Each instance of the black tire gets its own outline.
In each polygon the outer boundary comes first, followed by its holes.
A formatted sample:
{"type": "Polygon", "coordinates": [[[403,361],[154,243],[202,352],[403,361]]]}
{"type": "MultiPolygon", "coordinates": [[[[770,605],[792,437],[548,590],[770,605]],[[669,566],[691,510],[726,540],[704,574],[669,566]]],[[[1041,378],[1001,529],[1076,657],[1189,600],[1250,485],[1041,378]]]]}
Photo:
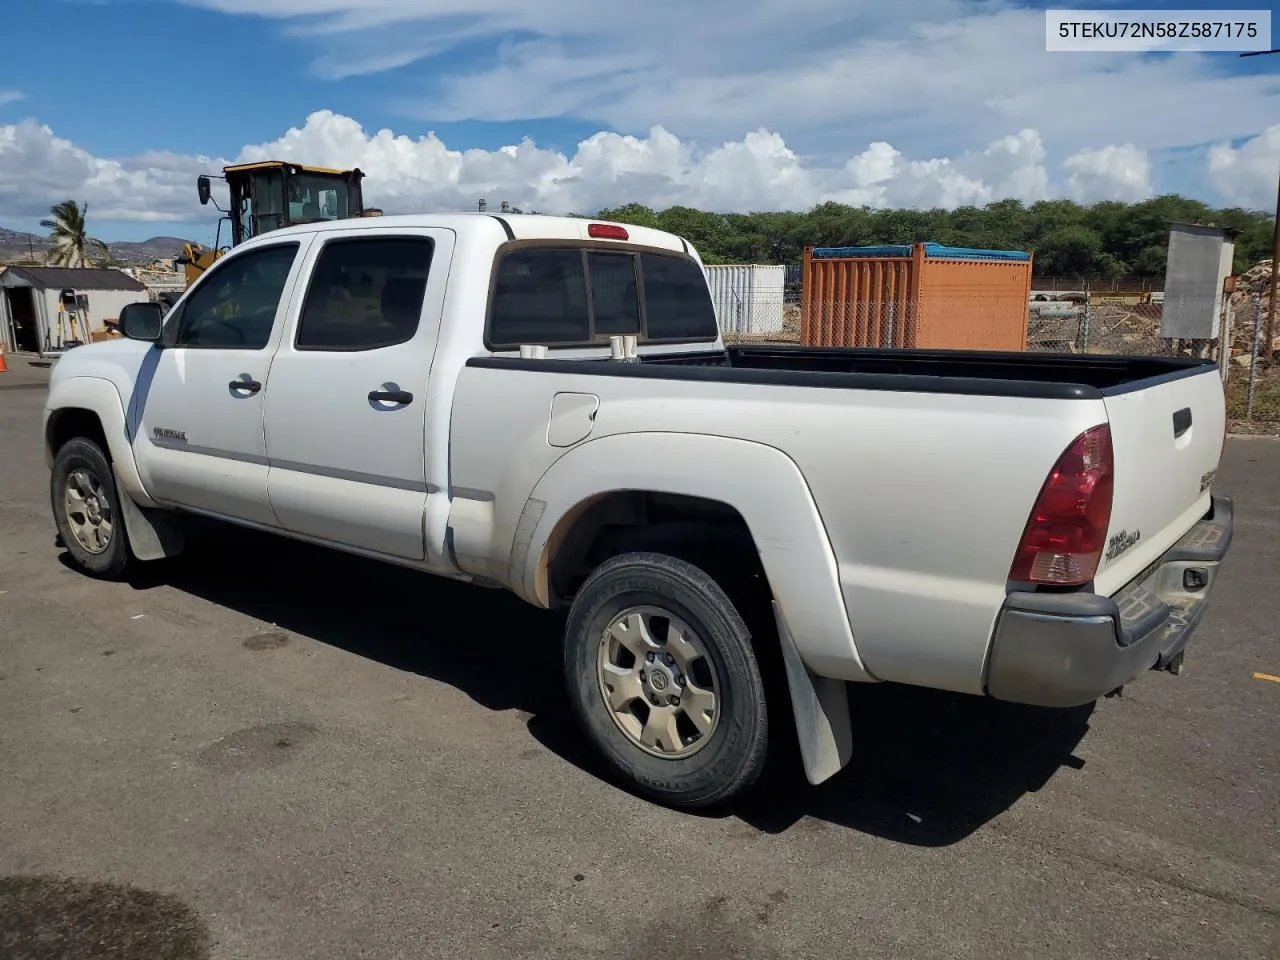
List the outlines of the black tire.
{"type": "Polygon", "coordinates": [[[623,783],[640,795],[667,806],[686,809],[704,808],[721,804],[745,791],[760,778],[768,752],[769,728],[765,689],[750,631],[723,588],[702,569],[686,561],[662,553],[634,552],[612,557],[594,570],[578,590],[567,619],[564,647],[565,680],[572,708],[580,727],[623,783]],[[702,747],[690,755],[674,758],[655,756],[636,744],[615,720],[598,680],[597,653],[612,620],[630,607],[660,607],[682,620],[696,633],[717,680],[718,721],[702,747]]]}
{"type": "Polygon", "coordinates": [[[96,578],[114,580],[123,577],[132,559],[113,470],[106,456],[96,443],[82,436],[67,441],[58,451],[52,468],[50,486],[52,508],[59,536],[75,567],[83,573],[96,578]],[[67,509],[66,496],[69,479],[76,472],[83,472],[96,480],[111,518],[111,531],[104,550],[96,553],[82,545],[73,532],[67,509]]]}

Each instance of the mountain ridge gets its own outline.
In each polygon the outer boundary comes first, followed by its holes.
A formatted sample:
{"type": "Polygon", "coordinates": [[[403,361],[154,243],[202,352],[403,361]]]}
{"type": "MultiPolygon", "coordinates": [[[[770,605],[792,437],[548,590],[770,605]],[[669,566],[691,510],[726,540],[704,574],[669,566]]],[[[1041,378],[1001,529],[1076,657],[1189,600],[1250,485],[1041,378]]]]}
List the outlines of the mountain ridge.
{"type": "MultiPolygon", "coordinates": [[[[139,241],[120,241],[107,243],[113,257],[119,265],[144,265],[158,259],[174,258],[180,255],[184,244],[190,241],[170,236],[158,236],[139,241]]],[[[0,227],[0,263],[20,261],[26,261],[33,257],[41,261],[51,245],[47,236],[0,227]]],[[[90,259],[96,259],[95,254],[99,251],[95,249],[90,251],[90,259]]]]}

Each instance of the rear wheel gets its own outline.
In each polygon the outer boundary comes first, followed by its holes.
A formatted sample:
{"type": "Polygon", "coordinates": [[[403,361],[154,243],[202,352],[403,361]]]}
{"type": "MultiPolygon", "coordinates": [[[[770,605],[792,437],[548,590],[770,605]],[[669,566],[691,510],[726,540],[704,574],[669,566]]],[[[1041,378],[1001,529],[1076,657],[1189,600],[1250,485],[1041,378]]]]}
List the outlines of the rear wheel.
{"type": "Polygon", "coordinates": [[[674,807],[697,808],[722,803],[749,787],[761,775],[768,747],[768,716],[765,692],[749,629],[721,586],[700,567],[662,553],[638,552],[613,557],[591,573],[577,593],[566,626],[564,665],[571,703],[580,725],[616,774],[629,786],[646,797],[674,807]]]}
{"type": "Polygon", "coordinates": [[[64,444],[55,457],[51,475],[51,503],[58,532],[75,566],[83,573],[105,579],[118,579],[129,566],[131,556],[113,473],[107,457],[95,442],[78,436],[64,444]]]}

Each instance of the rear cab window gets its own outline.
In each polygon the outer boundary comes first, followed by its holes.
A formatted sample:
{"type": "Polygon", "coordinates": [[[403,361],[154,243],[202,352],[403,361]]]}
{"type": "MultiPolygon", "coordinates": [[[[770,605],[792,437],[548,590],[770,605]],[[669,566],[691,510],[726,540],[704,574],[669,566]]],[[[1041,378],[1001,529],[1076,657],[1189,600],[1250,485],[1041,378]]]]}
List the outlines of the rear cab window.
{"type": "Polygon", "coordinates": [[[523,344],[569,347],[606,345],[610,336],[635,335],[639,345],[714,340],[719,332],[704,273],[695,260],[678,254],[576,245],[531,245],[518,246],[501,254],[496,270],[485,339],[488,349],[513,350],[523,344]]]}

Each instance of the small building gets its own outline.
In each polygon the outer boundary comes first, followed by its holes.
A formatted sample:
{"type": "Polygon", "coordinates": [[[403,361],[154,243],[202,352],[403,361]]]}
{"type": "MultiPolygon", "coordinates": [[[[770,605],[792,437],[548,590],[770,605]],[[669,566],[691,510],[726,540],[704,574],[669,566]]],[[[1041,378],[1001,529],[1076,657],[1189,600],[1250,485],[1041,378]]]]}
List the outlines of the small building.
{"type": "Polygon", "coordinates": [[[0,340],[5,350],[38,353],[59,351],[70,339],[88,343],[93,335],[105,332],[105,320],[117,318],[125,304],[151,299],[144,285],[120,270],[109,268],[29,267],[10,265],[0,276],[0,340]],[[64,292],[74,296],[77,309],[74,315],[64,305],[64,292]],[[73,330],[72,315],[76,322],[73,330]]]}

